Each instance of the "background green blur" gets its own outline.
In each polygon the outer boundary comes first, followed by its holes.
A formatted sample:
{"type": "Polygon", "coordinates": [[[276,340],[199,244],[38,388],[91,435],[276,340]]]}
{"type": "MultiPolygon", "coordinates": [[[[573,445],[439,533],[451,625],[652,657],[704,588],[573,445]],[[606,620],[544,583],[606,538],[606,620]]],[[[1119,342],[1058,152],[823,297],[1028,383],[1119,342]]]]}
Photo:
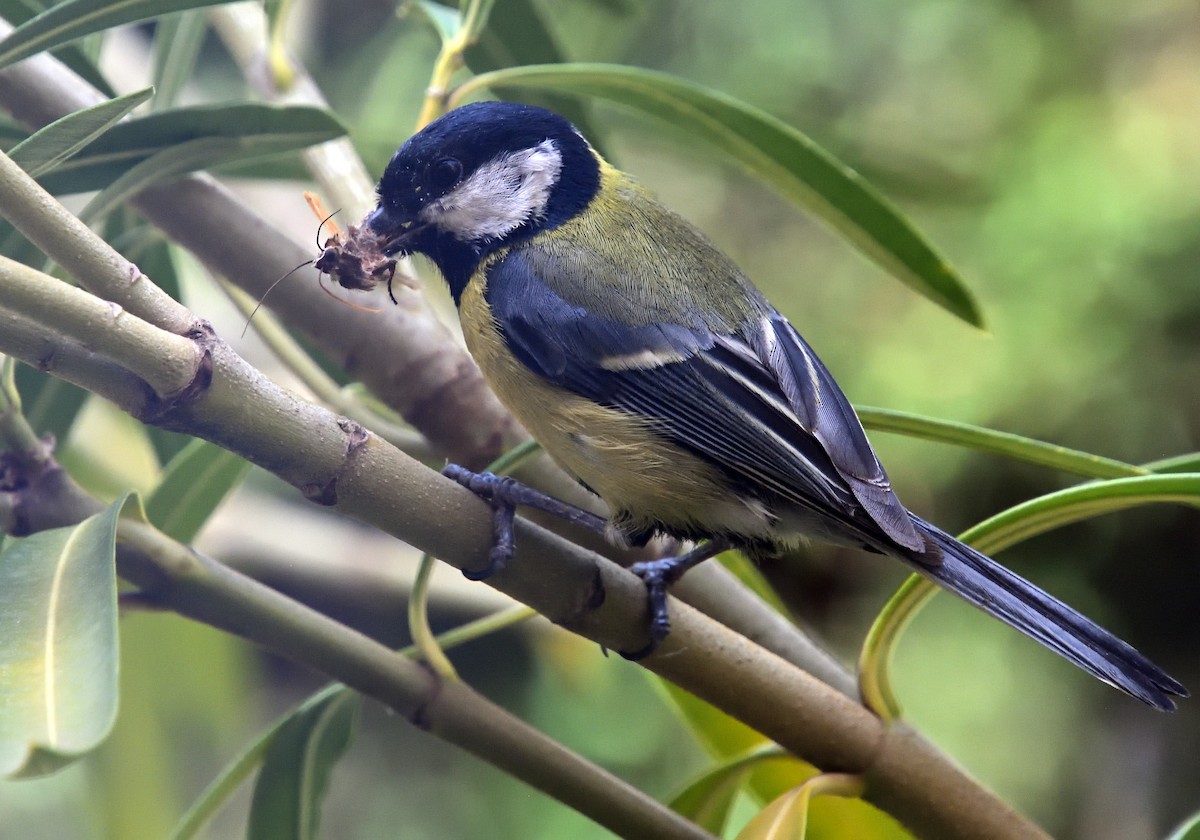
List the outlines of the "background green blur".
{"type": "MultiPolygon", "coordinates": [[[[662,69],[735,95],[797,126],[856,169],[903,209],[964,274],[982,302],[991,334],[974,331],[907,290],[814,221],[670,127],[599,103],[591,111],[606,153],[709,233],[747,271],[818,350],[853,401],[992,426],[1135,463],[1200,449],[1200,9],[1194,0],[904,0],[745,0],[741,2],[538,2],[565,57],[662,69]]],[[[1200,700],[1171,715],[1157,714],[1092,680],[995,621],[942,596],[913,625],[895,665],[899,695],[913,724],[1055,836],[1110,840],[1158,837],[1200,806],[1200,700]]],[[[136,614],[123,618],[123,705],[117,734],[98,755],[48,780],[0,785],[0,837],[161,838],[206,782],[265,721],[320,684],[319,678],[171,616],[136,614]]],[[[705,757],[646,673],[571,636],[545,629],[503,634],[453,655],[468,680],[513,711],[661,798],[705,767],[705,757]]],[[[322,835],[332,838],[593,838],[606,833],[489,767],[368,706],[359,736],[334,775],[322,835]]],[[[1195,690],[1200,686],[1200,514],[1163,508],[1099,519],[1038,539],[1000,558],[1125,638],[1195,690]]],[[[376,174],[413,126],[437,47],[436,38],[416,15],[397,18],[388,4],[328,2],[300,5],[294,43],[376,174]]],[[[876,434],[873,438],[905,503],[952,531],[1018,502],[1067,485],[1070,477],[956,449],[876,434]]],[[[870,620],[904,575],[899,567],[859,553],[818,548],[803,569],[770,569],[801,617],[851,662],[870,620]]],[[[207,44],[193,99],[223,101],[248,97],[218,42],[207,44]]],[[[222,514],[235,523],[257,504],[305,504],[258,475],[222,514]]],[[[281,225],[310,237],[313,224],[294,184],[272,212],[281,225]]],[[[400,643],[403,611],[365,616],[350,604],[342,614],[400,643]]],[[[214,823],[211,838],[241,835],[248,796],[214,823]]],[[[239,328],[229,317],[197,291],[191,301],[228,336],[239,328]]],[[[326,554],[361,555],[364,534],[340,530],[326,554]]],[[[267,512],[262,527],[284,554],[290,530],[267,512]]],[[[438,615],[444,626],[471,610],[458,602],[438,615]]],[[[219,557],[240,551],[222,542],[219,557]]]]}

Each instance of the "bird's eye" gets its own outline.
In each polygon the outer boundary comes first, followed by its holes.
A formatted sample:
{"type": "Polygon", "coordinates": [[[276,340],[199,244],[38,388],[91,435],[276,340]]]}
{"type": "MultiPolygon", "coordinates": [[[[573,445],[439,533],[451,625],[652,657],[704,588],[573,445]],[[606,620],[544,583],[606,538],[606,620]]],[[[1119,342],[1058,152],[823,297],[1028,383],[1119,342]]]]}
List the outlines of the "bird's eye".
{"type": "Polygon", "coordinates": [[[454,158],[443,158],[432,165],[430,172],[430,178],[433,185],[442,188],[446,188],[458,183],[463,171],[461,162],[454,158]]]}

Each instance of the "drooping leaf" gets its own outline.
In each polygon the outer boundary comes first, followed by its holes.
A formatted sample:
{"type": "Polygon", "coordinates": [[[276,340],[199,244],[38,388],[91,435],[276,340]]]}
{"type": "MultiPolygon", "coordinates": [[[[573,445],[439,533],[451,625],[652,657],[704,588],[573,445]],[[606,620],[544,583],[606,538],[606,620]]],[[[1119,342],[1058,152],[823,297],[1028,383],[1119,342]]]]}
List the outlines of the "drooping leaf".
{"type": "Polygon", "coordinates": [[[229,0],[64,0],[23,23],[0,43],[0,68],[8,66],[22,59],[63,45],[87,35],[121,25],[148,19],[162,15],[220,4],[229,0]]]}
{"type": "Polygon", "coordinates": [[[431,0],[417,0],[411,4],[411,9],[421,15],[436,31],[442,44],[446,44],[458,33],[462,23],[462,16],[459,10],[431,0]]]}
{"type": "MultiPolygon", "coordinates": [[[[466,63],[475,73],[484,73],[505,68],[533,65],[558,65],[568,61],[545,18],[551,12],[528,0],[505,0],[504,4],[488,17],[487,24],[465,54],[466,63]]],[[[549,108],[563,115],[579,128],[602,154],[606,152],[603,133],[593,117],[590,103],[568,95],[557,94],[551,90],[538,90],[521,97],[523,101],[549,108]]],[[[507,97],[514,91],[498,87],[497,95],[507,97]]]]}
{"type": "Polygon", "coordinates": [[[65,193],[103,189],[140,163],[161,152],[197,140],[223,141],[199,147],[193,145],[178,153],[175,166],[185,157],[197,168],[232,163],[299,149],[335,138],[345,133],[344,127],[328,110],[305,106],[284,106],[244,103],[224,106],[198,106],[169,109],[117,124],[43,179],[42,183],[50,192],[65,193]]]}
{"type": "Polygon", "coordinates": [[[983,327],[983,316],[969,288],[943,255],[937,252],[904,216],[848,166],[833,157],[802,132],[760,110],[730,96],[668,74],[619,65],[587,64],[557,64],[514,67],[483,74],[465,83],[462,90],[515,88],[548,90],[603,98],[667,121],[690,136],[704,140],[790,200],[811,210],[894,276],[951,313],[974,326],[983,327]]]}
{"type": "Polygon", "coordinates": [[[1200,840],[1200,812],[1186,821],[1170,834],[1167,840],[1200,840]]]}
{"type": "Polygon", "coordinates": [[[754,817],[738,834],[736,840],[806,840],[806,832],[811,796],[804,787],[787,792],[774,800],[754,817]]]}
{"type": "MultiPolygon", "coordinates": [[[[107,97],[115,97],[116,93],[111,87],[98,68],[95,58],[81,44],[70,44],[52,50],[52,54],[69,68],[107,97]]],[[[44,11],[51,4],[37,0],[0,0],[0,17],[14,26],[22,24],[44,11]]]]}
{"type": "Polygon", "coordinates": [[[764,745],[743,756],[720,762],[686,785],[669,803],[673,810],[711,832],[720,836],[724,833],[732,808],[750,770],[757,763],[786,756],[782,749],[773,745],[764,745]]]}
{"type": "Polygon", "coordinates": [[[200,11],[188,11],[164,17],[157,23],[154,40],[154,65],[153,74],[155,94],[151,107],[155,110],[160,110],[173,106],[187,81],[193,73],[198,55],[208,30],[207,17],[200,11]]]}
{"type": "Polygon", "coordinates": [[[30,175],[36,178],[50,171],[108,130],[138,105],[148,100],[154,92],[154,88],[146,88],[67,115],[47,125],[10,150],[9,156],[30,175]]]}
{"type": "Polygon", "coordinates": [[[208,441],[194,438],[167,465],[160,483],[146,500],[145,508],[150,521],[163,532],[182,543],[190,543],[222,501],[241,482],[250,464],[240,457],[208,441]]]}
{"type": "Polygon", "coordinates": [[[76,526],[43,531],[26,538],[6,540],[0,559],[0,688],[0,773],[8,777],[30,777],[55,771],[95,748],[105,737],[115,722],[118,692],[117,673],[118,656],[115,551],[117,521],[127,496],[76,526]]]}
{"type": "Polygon", "coordinates": [[[321,806],[332,769],[350,743],[360,701],[359,695],[349,692],[338,692],[327,696],[323,691],[315,703],[308,704],[294,715],[272,739],[254,789],[247,833],[248,840],[312,840],[317,837],[321,806]]]}
{"type": "Polygon", "coordinates": [[[1015,459],[1093,478],[1115,478],[1148,474],[1151,469],[1009,433],[972,425],[893,410],[856,406],[856,411],[867,429],[892,432],[999,454],[1015,459]]]}
{"type": "Polygon", "coordinates": [[[81,220],[90,223],[100,218],[145,188],[236,157],[241,146],[236,138],[222,137],[206,137],[187,141],[161,150],[132,166],[92,198],[78,214],[81,220]]]}
{"type": "Polygon", "coordinates": [[[60,378],[24,365],[18,365],[16,372],[17,386],[22,397],[23,413],[33,429],[40,435],[51,434],[59,441],[65,441],[71,427],[88,397],[87,391],[60,378]]]}

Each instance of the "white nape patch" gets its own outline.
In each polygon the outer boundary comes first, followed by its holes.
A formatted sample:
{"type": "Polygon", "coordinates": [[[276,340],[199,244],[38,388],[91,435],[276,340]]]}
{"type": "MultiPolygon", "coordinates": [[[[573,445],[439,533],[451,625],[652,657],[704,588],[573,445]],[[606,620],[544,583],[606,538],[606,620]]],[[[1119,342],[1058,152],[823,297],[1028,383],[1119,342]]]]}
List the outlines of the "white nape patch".
{"type": "Polygon", "coordinates": [[[420,220],[436,226],[465,242],[485,241],[502,237],[521,225],[544,214],[553,187],[558,180],[562,165],[561,154],[552,140],[548,139],[534,147],[502,155],[480,166],[450,193],[431,203],[420,212],[420,220]]]}

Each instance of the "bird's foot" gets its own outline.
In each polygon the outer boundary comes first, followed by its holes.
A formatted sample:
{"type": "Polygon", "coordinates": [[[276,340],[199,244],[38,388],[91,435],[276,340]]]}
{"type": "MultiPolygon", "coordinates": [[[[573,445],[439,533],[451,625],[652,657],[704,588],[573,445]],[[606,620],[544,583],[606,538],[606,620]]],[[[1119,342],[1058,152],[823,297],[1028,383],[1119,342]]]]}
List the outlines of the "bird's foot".
{"type": "Polygon", "coordinates": [[[638,661],[654,653],[669,634],[671,627],[667,601],[668,588],[691,568],[729,548],[729,542],[722,538],[714,538],[681,555],[636,563],[630,566],[629,570],[640,578],[646,587],[650,615],[649,630],[649,641],[645,647],[632,652],[619,651],[623,657],[632,661],[638,661]]]}
{"type": "Polygon", "coordinates": [[[479,570],[463,570],[463,575],[472,580],[482,580],[502,570],[512,557],[515,550],[514,518],[517,505],[537,509],[602,534],[606,525],[603,518],[534,489],[508,476],[499,476],[489,472],[475,472],[454,464],[449,464],[441,471],[444,475],[474,493],[489,504],[493,511],[493,542],[487,566],[479,570]]]}

